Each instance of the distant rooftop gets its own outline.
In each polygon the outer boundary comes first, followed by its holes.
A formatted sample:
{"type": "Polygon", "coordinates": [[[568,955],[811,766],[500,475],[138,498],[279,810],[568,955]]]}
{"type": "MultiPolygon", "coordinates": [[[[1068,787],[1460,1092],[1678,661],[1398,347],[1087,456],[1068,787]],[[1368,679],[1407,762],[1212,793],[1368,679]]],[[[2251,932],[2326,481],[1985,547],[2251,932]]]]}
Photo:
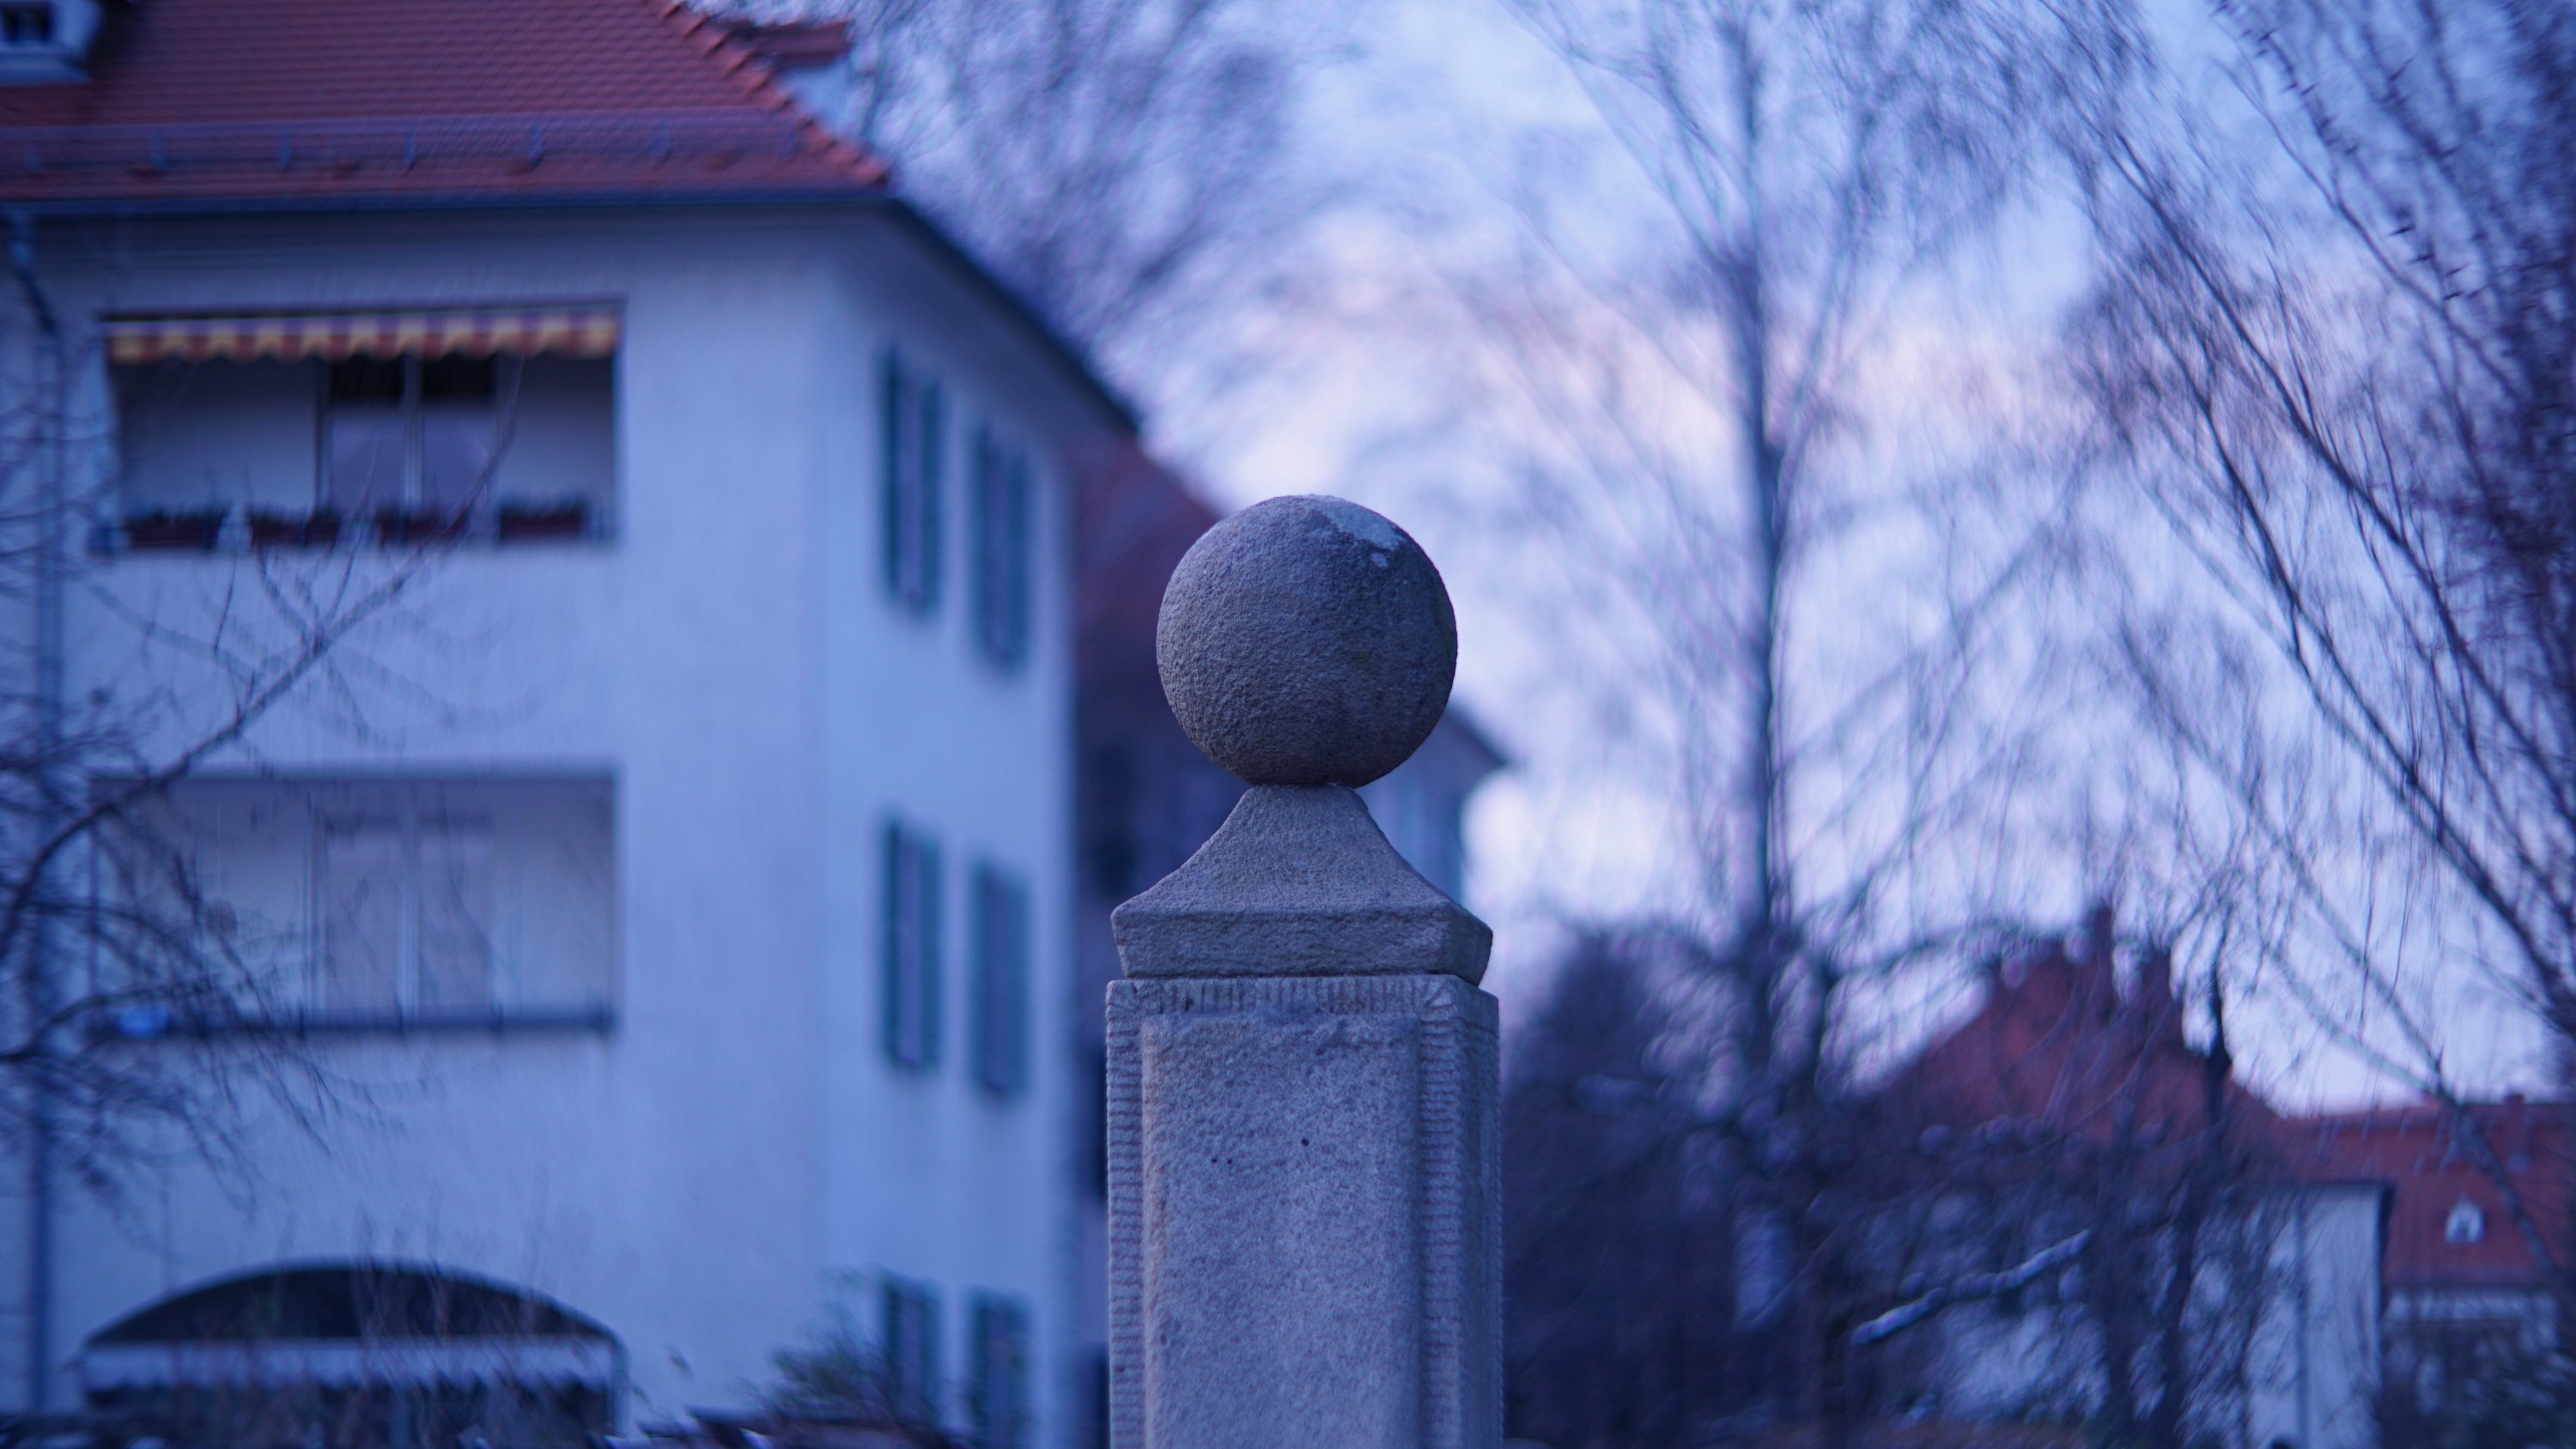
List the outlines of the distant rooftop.
{"type": "Polygon", "coordinates": [[[110,0],[85,60],[69,78],[0,81],[0,203],[141,205],[263,201],[556,200],[875,194],[886,180],[881,162],[830,133],[772,78],[771,68],[808,65],[848,33],[836,27],[731,28],[672,0],[110,0]]]}
{"type": "Polygon", "coordinates": [[[2395,1192],[2386,1238],[2385,1279],[2393,1288],[2545,1288],[2559,1264],[2544,1255],[2564,1253],[2576,1203],[2576,1141],[2570,1141],[2570,1104],[2513,1098],[2465,1107],[2484,1144],[2470,1141],[2450,1108],[2431,1101],[2298,1119],[2303,1157],[2293,1163],[2311,1176],[2388,1182],[2395,1192]],[[2541,1239],[2539,1258],[2499,1186],[2494,1169],[2500,1166],[2541,1239]]]}

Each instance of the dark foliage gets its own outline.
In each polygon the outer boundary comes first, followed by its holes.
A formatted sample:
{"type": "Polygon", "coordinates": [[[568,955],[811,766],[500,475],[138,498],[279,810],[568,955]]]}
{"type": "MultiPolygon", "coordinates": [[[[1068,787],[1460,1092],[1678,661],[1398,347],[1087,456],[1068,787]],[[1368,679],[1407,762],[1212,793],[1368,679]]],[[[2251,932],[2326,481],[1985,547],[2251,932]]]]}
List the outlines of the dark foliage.
{"type": "Polygon", "coordinates": [[[1658,1000],[1656,954],[1636,938],[1592,937],[1582,942],[1562,969],[1544,1006],[1513,1040],[1504,1112],[1508,1432],[1569,1449],[1700,1443],[1706,1423],[1723,1414],[1736,1285],[1725,1232],[1693,1150],[1691,1125],[1661,1090],[1666,1071],[1657,1058],[1669,1012],[1658,1000]]]}

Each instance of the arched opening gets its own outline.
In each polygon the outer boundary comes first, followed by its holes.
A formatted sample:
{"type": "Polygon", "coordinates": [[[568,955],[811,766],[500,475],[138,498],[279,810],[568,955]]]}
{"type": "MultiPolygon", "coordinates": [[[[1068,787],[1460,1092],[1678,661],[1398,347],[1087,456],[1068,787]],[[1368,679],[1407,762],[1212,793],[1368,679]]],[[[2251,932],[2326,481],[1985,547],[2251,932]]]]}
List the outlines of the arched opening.
{"type": "Polygon", "coordinates": [[[420,1264],[320,1263],[275,1266],[211,1282],[150,1304],[91,1337],[78,1359],[78,1372],[92,1412],[131,1431],[177,1446],[237,1446],[241,1449],[448,1449],[480,1441],[501,1449],[577,1446],[614,1426],[623,1365],[619,1345],[604,1327],[548,1299],[490,1280],[420,1264]]]}

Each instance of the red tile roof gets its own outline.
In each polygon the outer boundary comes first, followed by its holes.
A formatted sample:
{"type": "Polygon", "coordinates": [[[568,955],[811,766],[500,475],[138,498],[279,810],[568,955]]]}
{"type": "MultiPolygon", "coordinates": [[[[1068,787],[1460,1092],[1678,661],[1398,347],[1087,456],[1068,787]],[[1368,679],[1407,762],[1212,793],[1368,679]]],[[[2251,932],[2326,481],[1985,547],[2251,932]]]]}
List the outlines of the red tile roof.
{"type": "Polygon", "coordinates": [[[729,29],[673,0],[112,0],[85,80],[0,83],[0,201],[47,203],[346,199],[359,205],[411,199],[574,200],[634,196],[865,195],[883,186],[885,168],[808,117],[729,29]]]}
{"type": "MultiPolygon", "coordinates": [[[[2293,1169],[2312,1179],[2381,1181],[2394,1188],[2386,1236],[2382,1279],[2392,1289],[2448,1287],[2543,1287],[2553,1270],[2509,1215],[2491,1169],[2458,1133],[2448,1107],[2427,1103],[2295,1120],[2293,1169]],[[2451,1242],[2446,1229],[2453,1210],[2463,1200],[2480,1211],[2483,1232],[2472,1242],[2451,1242]]],[[[2570,1135],[2569,1105],[2511,1100],[2466,1108],[2539,1227],[2545,1252],[2563,1259],[2570,1249],[2571,1201],[2576,1201],[2576,1138],[2570,1135]]]]}
{"type": "Polygon", "coordinates": [[[1077,636],[1086,684],[1144,691],[1156,709],[1162,705],[1154,644],[1163,591],[1182,556],[1220,516],[1177,475],[1130,438],[1084,449],[1067,460],[1075,482],[1077,569],[1077,636]]]}
{"type": "MultiPolygon", "coordinates": [[[[2505,1101],[2466,1108],[2527,1209],[2542,1241],[2539,1254],[2506,1207],[2489,1162],[2460,1137],[2449,1108],[2432,1103],[2308,1117],[2285,1117],[2230,1077],[2226,1086],[2229,1117],[2257,1172],[2289,1182],[2380,1184],[2390,1192],[2381,1279],[2390,1290],[2479,1287],[2544,1289],[2576,1251],[2576,1104],[2505,1101]],[[2447,1230],[2453,1210],[2464,1200],[2479,1211],[2483,1228],[2474,1241],[2452,1242],[2447,1230]]],[[[2141,1127],[2187,1128],[2205,1120],[2210,1058],[2182,1038],[2167,985],[2151,977],[2123,995],[2099,951],[2049,946],[2004,965],[1979,1011],[1909,1061],[1879,1093],[1892,1126],[1908,1131],[1931,1122],[1957,1128],[2008,1127],[2033,1130],[2048,1141],[2097,1139],[2123,1110],[2141,1127]]]]}
{"type": "MultiPolygon", "coordinates": [[[[1968,1129],[2006,1123],[2068,1141],[2104,1140],[2123,1116],[2137,1129],[2169,1137],[2196,1130],[2207,1120],[2211,1059],[2182,1037],[2179,1004],[2161,972],[2147,972],[2124,996],[2099,946],[2077,953],[2055,943],[2001,964],[1979,1012],[1922,1050],[1879,1094],[1910,1120],[1968,1129]]],[[[2232,1130],[2250,1144],[2270,1140],[2282,1120],[2270,1105],[2229,1076],[2224,1077],[2224,1102],[2232,1130]]]]}

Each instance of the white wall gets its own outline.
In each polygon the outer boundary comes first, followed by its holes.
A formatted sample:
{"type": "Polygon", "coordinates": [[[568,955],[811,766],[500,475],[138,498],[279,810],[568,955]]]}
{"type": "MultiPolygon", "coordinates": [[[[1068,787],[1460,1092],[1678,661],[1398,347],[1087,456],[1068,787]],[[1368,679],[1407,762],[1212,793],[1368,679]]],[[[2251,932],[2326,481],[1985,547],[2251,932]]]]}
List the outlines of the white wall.
{"type": "MultiPolygon", "coordinates": [[[[1070,981],[1069,694],[1063,497],[1048,477],[1037,648],[1019,677],[995,676],[966,647],[959,470],[951,468],[950,602],[927,627],[898,618],[876,587],[872,357],[898,335],[1042,452],[1107,420],[903,242],[858,217],[673,213],[546,218],[536,213],[180,225],[49,243],[64,314],[621,298],[615,539],[572,546],[462,549],[435,562],[349,644],[342,696],[317,688],[262,722],[233,764],[315,773],[577,773],[614,782],[619,1014],[613,1032],[329,1042],[316,1057],[356,1098],[316,1140],[279,1121],[258,1132],[248,1179],[174,1168],[120,1221],[77,1201],[63,1207],[58,1350],[160,1295],[271,1260],[379,1254],[425,1258],[545,1292],[609,1326],[629,1354],[631,1419],[737,1400],[847,1285],[888,1269],[946,1289],[950,1372],[963,1373],[966,1288],[1004,1289],[1035,1310],[1042,1363],[1058,1359],[1070,1256],[1062,982],[1070,981]],[[877,1051],[874,847],[885,809],[909,812],[944,838],[951,867],[950,1047],[935,1079],[896,1079],[877,1051]],[[979,852],[1009,863],[1031,882],[1038,931],[1035,1089],[1017,1105],[985,1103],[965,1083],[962,866],[979,852]],[[113,252],[118,272],[83,275],[76,258],[113,252]]],[[[394,577],[398,555],[146,556],[97,561],[92,580],[145,618],[227,622],[244,639],[279,627],[252,603],[249,570],[285,571],[290,591],[366,588],[394,577]]],[[[74,692],[162,682],[175,694],[165,744],[221,717],[220,680],[203,666],[139,645],[113,610],[82,608],[75,621],[74,692]]],[[[504,471],[546,456],[542,429],[504,471]]],[[[1042,1375],[1039,1411],[1054,1414],[1058,1383],[1042,1375]]]]}
{"type": "Polygon", "coordinates": [[[2367,1449],[2376,1442],[2374,1403],[2378,1385],[2381,1335],[2381,1203],[2385,1188],[2375,1184],[2311,1186],[2275,1204],[2279,1226],[2272,1253],[2274,1288],[2257,1332],[2248,1416],[2249,1444],[2262,1447],[2281,1439],[2301,1449],[2367,1449]]]}
{"type": "MultiPolygon", "coordinates": [[[[2224,1298],[2239,1280],[2226,1268],[2237,1250],[2226,1241],[2241,1232],[2266,1259],[2246,1353],[2244,1394],[2231,1392],[2191,1405],[2190,1424],[2242,1449],[2264,1449],[2280,1440],[2302,1449],[2367,1449],[2375,1443],[2374,1409],[2379,1358],[2380,1187],[2372,1183],[2282,1188],[2234,1222],[2216,1224],[2195,1311],[2209,1314],[2213,1331],[2245,1322],[2224,1298]]],[[[2100,1404],[2105,1381],[2098,1333],[2080,1308],[2048,1305],[2013,1314],[1990,1304],[1972,1303],[1943,1312],[1922,1346],[1944,1421],[1959,1423],[2039,1417],[2072,1421],[2100,1404]]]]}
{"type": "Polygon", "coordinates": [[[1060,1423],[1070,1343],[1072,1156],[1069,1128],[1072,957],[1070,506],[1048,457],[1071,420],[996,338],[957,337],[928,278],[873,247],[836,277],[835,306],[867,321],[864,333],[824,362],[817,380],[832,398],[852,401],[863,428],[831,430],[824,440],[823,536],[869,543],[837,556],[822,578],[826,644],[823,759],[830,826],[819,848],[827,878],[823,1028],[836,1045],[824,1072],[825,1201],[837,1206],[819,1230],[841,1299],[870,1323],[885,1272],[940,1288],[950,1376],[962,1375],[970,1294],[1000,1291],[1023,1299],[1035,1317],[1040,1413],[1060,1423]],[[940,381],[949,404],[942,602],[924,618],[902,616],[889,601],[876,548],[879,368],[888,345],[940,381]],[[890,813],[927,828],[941,845],[945,908],[944,1037],[939,1068],[918,1076],[895,1069],[881,1049],[878,892],[882,828],[890,813]],[[1031,652],[1015,669],[998,669],[975,653],[969,596],[966,442],[980,421],[1031,451],[1035,463],[1036,604],[1031,652]],[[1031,1092],[996,1102],[972,1083],[968,1043],[967,881],[980,857],[1029,883],[1033,922],[1031,1092]],[[1035,1196],[1064,1206],[1040,1233],[1026,1230],[1035,1196]]]}

